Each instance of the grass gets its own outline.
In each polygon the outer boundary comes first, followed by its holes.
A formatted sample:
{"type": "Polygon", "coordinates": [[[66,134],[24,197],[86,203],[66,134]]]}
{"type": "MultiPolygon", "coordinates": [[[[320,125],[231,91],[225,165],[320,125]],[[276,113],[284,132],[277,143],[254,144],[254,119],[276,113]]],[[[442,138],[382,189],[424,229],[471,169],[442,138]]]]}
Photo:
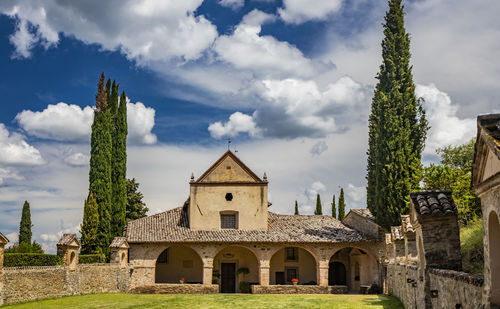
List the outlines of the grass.
{"type": "Polygon", "coordinates": [[[9,309],[20,308],[62,308],[66,309],[77,308],[111,308],[115,309],[126,308],[187,308],[191,309],[204,308],[229,308],[233,309],[250,308],[328,308],[348,309],[369,308],[404,309],[402,305],[395,297],[384,295],[254,295],[244,294],[234,295],[220,294],[204,295],[182,294],[172,295],[100,294],[85,295],[62,297],[4,306],[9,309]]]}
{"type": "Polygon", "coordinates": [[[468,273],[479,274],[483,274],[484,259],[483,250],[483,238],[482,221],[483,220],[479,219],[475,221],[468,224],[467,226],[461,227],[460,232],[460,237],[462,260],[463,271],[468,273]]]}

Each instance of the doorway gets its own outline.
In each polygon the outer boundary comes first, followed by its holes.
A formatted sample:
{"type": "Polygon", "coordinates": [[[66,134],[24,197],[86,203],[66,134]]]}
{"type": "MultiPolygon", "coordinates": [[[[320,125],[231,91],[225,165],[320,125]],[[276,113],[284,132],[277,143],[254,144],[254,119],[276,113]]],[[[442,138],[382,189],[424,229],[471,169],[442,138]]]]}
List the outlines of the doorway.
{"type": "Polygon", "coordinates": [[[329,264],[329,275],[328,277],[329,281],[329,285],[347,285],[346,274],[346,269],[343,263],[339,262],[333,262],[329,264]]]}
{"type": "Polygon", "coordinates": [[[235,293],[236,291],[236,263],[221,263],[221,293],[235,293]]]}

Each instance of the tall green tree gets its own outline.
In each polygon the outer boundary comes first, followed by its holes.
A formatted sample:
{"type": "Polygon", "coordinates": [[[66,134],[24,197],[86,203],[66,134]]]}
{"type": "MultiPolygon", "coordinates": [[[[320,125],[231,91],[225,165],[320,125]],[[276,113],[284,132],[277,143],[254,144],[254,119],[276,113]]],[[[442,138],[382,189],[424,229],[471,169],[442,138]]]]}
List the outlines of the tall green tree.
{"type": "Polygon", "coordinates": [[[126,180],[127,199],[126,216],[126,220],[127,222],[141,218],[145,217],[149,210],[146,205],[142,200],[144,195],[139,191],[139,184],[134,178],[126,180]]]}
{"type": "Polygon", "coordinates": [[[111,170],[112,142],[111,127],[112,127],[110,110],[108,104],[108,94],[104,85],[105,77],[103,72],[98,83],[96,98],[96,106],[94,112],[94,120],[92,125],[91,146],[91,153],[89,173],[89,193],[94,196],[98,205],[99,221],[99,227],[96,242],[98,249],[105,254],[109,254],[109,246],[111,238],[110,226],[111,214],[112,191],[111,170]]]}
{"type": "Polygon", "coordinates": [[[99,217],[98,206],[95,197],[90,193],[84,203],[83,223],[80,225],[81,241],[81,250],[82,254],[93,254],[98,252],[97,242],[99,223],[99,217]]]}
{"type": "Polygon", "coordinates": [[[299,212],[297,200],[295,200],[295,208],[294,213],[295,215],[299,215],[299,212]]]}
{"type": "Polygon", "coordinates": [[[317,198],[315,211],[314,214],[317,215],[322,215],[322,206],[320,196],[321,195],[317,194],[317,198]]]}
{"type": "Polygon", "coordinates": [[[112,114],[112,119],[113,123],[112,130],[112,159],[111,163],[112,167],[112,191],[111,236],[113,238],[122,235],[126,222],[126,209],[127,201],[126,178],[126,165],[127,161],[126,140],[128,131],[127,128],[127,105],[125,92],[121,93],[119,105],[118,104],[118,86],[113,82],[111,90],[111,101],[110,110],[112,114]]]}
{"type": "Polygon", "coordinates": [[[331,205],[332,209],[332,217],[335,218],[337,217],[336,204],[335,195],[334,193],[331,205]]]}
{"type": "Polygon", "coordinates": [[[382,42],[382,55],[383,61],[377,76],[378,82],[375,89],[369,120],[369,137],[367,169],[367,205],[375,216],[377,223],[386,228],[399,223],[401,214],[408,212],[410,191],[417,189],[422,175],[421,156],[428,127],[421,101],[416,98],[410,62],[410,38],[404,27],[404,13],[401,0],[390,0],[384,23],[384,38],[382,42]]]}
{"type": "Polygon", "coordinates": [[[22,210],[22,214],[20,223],[19,236],[19,245],[30,246],[31,246],[32,232],[32,223],[31,219],[30,206],[28,202],[29,201],[25,201],[22,210]]]}
{"type": "Polygon", "coordinates": [[[343,220],[345,216],[345,204],[344,191],[342,187],[341,189],[339,198],[338,209],[338,220],[343,220]]]}

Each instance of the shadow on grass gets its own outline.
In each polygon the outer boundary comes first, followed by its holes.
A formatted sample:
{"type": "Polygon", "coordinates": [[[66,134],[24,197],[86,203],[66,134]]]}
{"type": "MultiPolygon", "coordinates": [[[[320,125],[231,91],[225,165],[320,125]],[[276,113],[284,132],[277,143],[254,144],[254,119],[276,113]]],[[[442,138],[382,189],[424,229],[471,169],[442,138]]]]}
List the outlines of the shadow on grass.
{"type": "Polygon", "coordinates": [[[367,305],[376,306],[381,307],[385,309],[404,309],[403,305],[396,297],[387,295],[378,295],[377,298],[367,299],[363,300],[363,302],[367,305]]]}

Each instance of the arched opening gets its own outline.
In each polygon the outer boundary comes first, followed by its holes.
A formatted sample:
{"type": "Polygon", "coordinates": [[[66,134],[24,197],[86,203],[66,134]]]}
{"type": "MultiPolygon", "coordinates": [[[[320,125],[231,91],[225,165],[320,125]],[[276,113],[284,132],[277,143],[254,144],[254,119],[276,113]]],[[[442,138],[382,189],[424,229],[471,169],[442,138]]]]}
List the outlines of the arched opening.
{"type": "Polygon", "coordinates": [[[343,285],[347,286],[349,291],[356,293],[367,289],[374,284],[379,285],[379,278],[378,265],[377,261],[373,255],[364,250],[359,248],[347,247],[336,252],[330,259],[329,267],[328,284],[331,285],[343,285]]]}
{"type": "Polygon", "coordinates": [[[277,251],[272,257],[270,261],[270,284],[281,285],[292,284],[292,279],[298,279],[298,284],[305,285],[317,285],[316,261],[315,257],[308,251],[299,247],[286,247],[277,251]]]}
{"type": "Polygon", "coordinates": [[[488,242],[489,246],[489,254],[490,272],[491,284],[490,288],[491,294],[491,303],[495,305],[500,305],[500,226],[497,214],[493,210],[489,216],[488,232],[489,236],[488,242]]]}
{"type": "Polygon", "coordinates": [[[71,252],[69,265],[70,264],[72,267],[73,265],[74,264],[76,255],[74,251],[72,252],[71,252]]]}
{"type": "Polygon", "coordinates": [[[155,283],[179,283],[183,278],[185,283],[202,283],[203,273],[203,264],[201,259],[197,253],[192,249],[186,246],[180,245],[175,245],[167,248],[159,255],[156,262],[155,279],[155,283]]]}
{"type": "Polygon", "coordinates": [[[258,261],[254,253],[250,249],[239,246],[229,246],[218,252],[213,261],[214,268],[213,273],[213,282],[219,285],[221,293],[246,293],[250,292],[250,286],[254,284],[259,284],[259,272],[258,261]]]}

